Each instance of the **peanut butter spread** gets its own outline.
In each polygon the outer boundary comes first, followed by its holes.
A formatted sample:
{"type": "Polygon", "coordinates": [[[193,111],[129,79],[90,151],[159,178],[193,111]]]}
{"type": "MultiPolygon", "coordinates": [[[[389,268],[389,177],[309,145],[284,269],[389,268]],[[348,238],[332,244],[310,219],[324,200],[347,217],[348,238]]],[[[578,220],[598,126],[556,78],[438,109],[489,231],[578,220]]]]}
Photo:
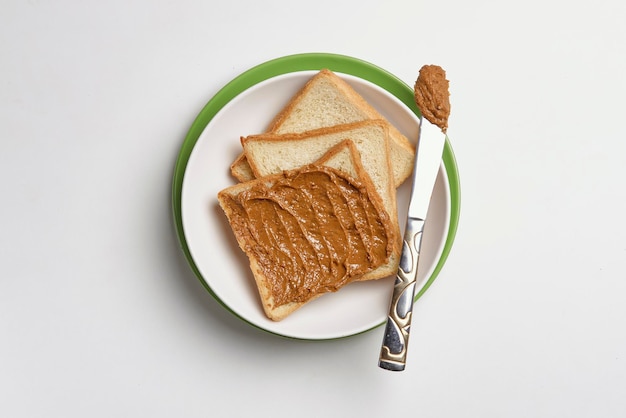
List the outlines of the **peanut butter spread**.
{"type": "Polygon", "coordinates": [[[342,172],[328,167],[309,166],[283,173],[278,179],[267,182],[260,181],[251,188],[229,198],[228,207],[234,215],[231,225],[235,234],[244,238],[244,251],[252,253],[258,261],[258,266],[267,280],[275,307],[292,302],[304,302],[322,293],[336,291],[344,285],[387,262],[393,248],[393,241],[389,218],[376,199],[372,199],[365,186],[342,172]]]}
{"type": "Polygon", "coordinates": [[[450,113],[449,88],[449,82],[446,78],[445,72],[441,67],[434,65],[425,65],[420,70],[419,75],[414,87],[416,103],[422,114],[427,120],[436,125],[445,133],[448,126],[448,120],[450,113]]]}

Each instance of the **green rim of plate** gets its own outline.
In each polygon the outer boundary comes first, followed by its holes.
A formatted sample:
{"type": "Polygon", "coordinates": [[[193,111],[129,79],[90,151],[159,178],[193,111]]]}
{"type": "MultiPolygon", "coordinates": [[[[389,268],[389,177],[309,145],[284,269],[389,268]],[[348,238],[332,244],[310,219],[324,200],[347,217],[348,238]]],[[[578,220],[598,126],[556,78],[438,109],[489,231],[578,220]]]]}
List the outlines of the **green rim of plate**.
{"type": "MultiPolygon", "coordinates": [[[[181,248],[191,268],[204,287],[221,305],[241,319],[255,327],[273,334],[275,333],[250,322],[236,313],[217,296],[200,273],[190,253],[182,225],[182,186],[188,161],[198,139],[206,127],[214,117],[224,106],[241,93],[260,82],[279,75],[300,71],[328,69],[358,77],[373,83],[386,90],[400,100],[419,117],[421,113],[414,102],[413,89],[395,76],[383,69],[365,61],[350,56],[328,53],[301,53],[277,58],[258,65],[237,76],[216,93],[204,107],[193,122],[184,140],[175,165],[172,190],[172,204],[175,226],[181,248]]],[[[449,255],[456,235],[460,213],[460,184],[456,160],[450,143],[447,138],[442,157],[447,174],[450,194],[450,217],[447,236],[440,258],[425,286],[415,297],[416,301],[429,288],[439,274],[449,255]]],[[[343,338],[363,333],[382,325],[384,321],[374,327],[338,338],[343,338]]]]}

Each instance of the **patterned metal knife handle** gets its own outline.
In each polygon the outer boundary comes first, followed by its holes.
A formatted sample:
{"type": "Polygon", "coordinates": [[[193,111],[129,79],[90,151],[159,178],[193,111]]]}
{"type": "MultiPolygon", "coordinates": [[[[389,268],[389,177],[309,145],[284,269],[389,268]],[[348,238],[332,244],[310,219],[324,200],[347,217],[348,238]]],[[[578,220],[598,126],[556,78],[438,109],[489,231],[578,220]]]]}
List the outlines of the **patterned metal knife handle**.
{"type": "Polygon", "coordinates": [[[402,252],[393,292],[379,360],[379,367],[394,371],[401,371],[405,369],[406,358],[412,314],[413,302],[415,296],[417,272],[422,236],[425,221],[421,219],[408,218],[405,229],[402,252]]]}

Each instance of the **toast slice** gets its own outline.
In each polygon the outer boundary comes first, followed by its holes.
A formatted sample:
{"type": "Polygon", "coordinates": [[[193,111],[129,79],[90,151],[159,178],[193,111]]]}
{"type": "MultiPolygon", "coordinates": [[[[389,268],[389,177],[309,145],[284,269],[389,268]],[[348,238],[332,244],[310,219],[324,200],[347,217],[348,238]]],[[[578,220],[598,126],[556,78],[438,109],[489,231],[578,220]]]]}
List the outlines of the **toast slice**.
{"type": "Polygon", "coordinates": [[[343,141],[331,149],[315,164],[237,184],[220,191],[218,200],[228,219],[240,247],[248,257],[265,314],[274,321],[280,321],[307,303],[326,293],[337,291],[347,284],[357,280],[369,280],[388,276],[395,272],[396,265],[391,259],[395,238],[387,212],[366,173],[354,144],[350,141],[343,141]],[[326,190],[314,199],[310,197],[320,188],[326,190]],[[331,183],[312,181],[320,175],[331,183]],[[329,184],[327,189],[320,184],[329,184]],[[300,214],[308,214],[303,219],[300,214]]]}
{"type": "Polygon", "coordinates": [[[399,232],[397,213],[396,192],[393,180],[390,159],[388,132],[388,124],[381,120],[367,120],[359,122],[333,126],[305,132],[289,134],[267,134],[253,135],[241,138],[244,153],[253,174],[256,178],[279,173],[285,170],[293,170],[305,165],[311,164],[323,157],[330,149],[347,139],[351,139],[359,154],[366,173],[369,177],[382,201],[394,227],[399,232]]]}
{"type": "MultiPolygon", "coordinates": [[[[372,119],[383,120],[387,126],[390,138],[390,153],[393,164],[393,176],[395,187],[399,186],[412,172],[415,149],[412,143],[389,122],[345,81],[328,69],[323,69],[309,80],[304,86],[276,116],[270,125],[268,133],[278,134],[291,133],[299,133],[320,128],[372,119]]],[[[240,154],[231,166],[231,174],[240,181],[250,180],[254,174],[248,165],[245,154],[240,154]]]]}

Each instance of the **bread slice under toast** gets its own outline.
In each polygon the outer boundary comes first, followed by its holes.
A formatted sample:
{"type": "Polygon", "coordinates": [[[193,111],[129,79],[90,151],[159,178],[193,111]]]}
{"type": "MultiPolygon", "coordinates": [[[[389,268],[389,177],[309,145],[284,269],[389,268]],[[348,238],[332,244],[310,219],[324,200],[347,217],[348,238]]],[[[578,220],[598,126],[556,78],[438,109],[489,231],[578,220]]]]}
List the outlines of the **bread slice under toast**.
{"type": "MultiPolygon", "coordinates": [[[[325,127],[356,122],[371,119],[383,120],[389,130],[390,142],[390,152],[393,175],[393,182],[397,188],[412,172],[414,156],[414,147],[409,140],[390,123],[345,81],[333,72],[327,69],[323,69],[309,80],[304,86],[275,118],[270,125],[268,133],[280,134],[289,133],[300,133],[325,127]]],[[[231,174],[240,181],[250,180],[254,174],[248,164],[244,154],[240,154],[231,166],[231,174]]]]}
{"type": "MultiPolygon", "coordinates": [[[[391,260],[395,238],[389,219],[380,199],[366,173],[355,145],[352,141],[346,139],[332,148],[315,164],[291,172],[268,176],[237,184],[221,191],[218,195],[219,202],[231,225],[240,247],[249,258],[252,272],[255,279],[264,311],[269,318],[275,321],[280,321],[308,302],[326,293],[337,290],[349,283],[358,280],[371,280],[389,276],[394,273],[397,267],[397,260],[391,260]],[[231,200],[236,200],[243,194],[260,184],[269,188],[278,183],[284,178],[300,171],[310,169],[310,167],[321,167],[347,179],[361,189],[376,210],[381,221],[379,225],[382,229],[377,229],[376,237],[370,237],[385,246],[386,259],[379,265],[368,265],[366,261],[362,266],[351,267],[352,274],[330,288],[326,285],[313,283],[308,285],[314,292],[305,294],[304,299],[276,304],[270,278],[264,273],[263,263],[271,263],[274,269],[282,264],[278,260],[268,260],[265,253],[258,254],[259,245],[255,235],[244,226],[245,211],[232,204],[231,200]]],[[[333,228],[333,234],[338,230],[343,230],[346,238],[352,234],[354,242],[361,240],[364,244],[368,239],[347,231],[351,229],[355,232],[357,222],[355,217],[354,228],[333,228]]],[[[346,253],[353,251],[354,245],[349,244],[336,247],[344,250],[337,257],[348,261],[351,256],[346,253]]],[[[285,254],[287,260],[302,256],[295,253],[306,253],[306,245],[298,247],[294,246],[292,252],[285,254]]],[[[346,207],[337,209],[337,213],[342,210],[352,213],[348,204],[343,200],[337,205],[346,207]]],[[[275,252],[284,252],[287,245],[275,243],[275,252]]],[[[285,268],[282,279],[287,281],[294,276],[285,268]]],[[[318,277],[314,273],[310,277],[318,277]]],[[[312,251],[319,253],[319,249],[312,251]]]]}

